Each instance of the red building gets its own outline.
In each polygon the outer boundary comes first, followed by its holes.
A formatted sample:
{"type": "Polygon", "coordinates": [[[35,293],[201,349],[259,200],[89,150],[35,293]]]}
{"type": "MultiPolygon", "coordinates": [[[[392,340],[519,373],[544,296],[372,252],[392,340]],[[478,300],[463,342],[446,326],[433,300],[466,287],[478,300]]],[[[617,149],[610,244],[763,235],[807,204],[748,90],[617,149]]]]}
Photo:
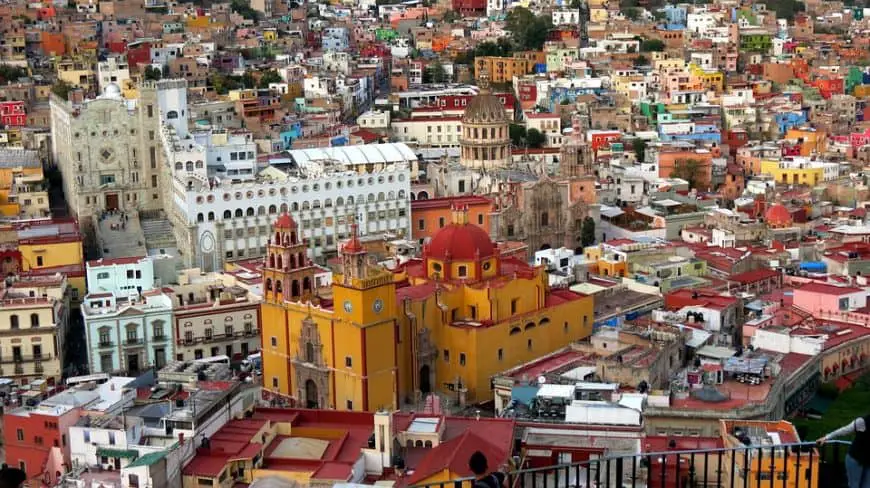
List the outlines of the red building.
{"type": "Polygon", "coordinates": [[[127,59],[130,70],[132,71],[140,64],[150,64],[151,60],[151,53],[152,41],[140,41],[142,42],[129,43],[127,46],[127,59]]]}
{"type": "Polygon", "coordinates": [[[3,418],[3,433],[6,452],[5,462],[10,466],[19,468],[25,471],[28,480],[39,480],[53,486],[65,469],[48,468],[49,452],[54,448],[61,450],[64,462],[69,467],[70,461],[69,439],[67,435],[69,428],[75,424],[79,418],[80,408],[66,405],[48,405],[42,404],[36,407],[22,407],[7,413],[3,418]]]}
{"type": "MultiPolygon", "coordinates": [[[[466,107],[475,96],[473,95],[444,95],[436,98],[436,105],[445,110],[455,109],[464,111],[464,107],[466,107]]],[[[506,111],[513,115],[516,99],[513,93],[507,93],[503,92],[492,94],[497,97],[504,107],[506,111]]]]}
{"type": "Polygon", "coordinates": [[[25,103],[22,101],[2,101],[0,104],[0,125],[18,127],[25,126],[27,115],[25,109],[25,103]]]}
{"type": "Polygon", "coordinates": [[[844,82],[843,78],[821,78],[813,81],[811,85],[817,88],[824,99],[830,99],[833,94],[844,94],[844,82]]]}
{"type": "Polygon", "coordinates": [[[620,131],[604,130],[589,130],[587,134],[588,141],[594,153],[603,147],[607,147],[611,142],[618,141],[621,137],[622,133],[620,131]]]}
{"type": "Polygon", "coordinates": [[[486,0],[452,0],[452,6],[453,10],[458,12],[463,15],[469,15],[486,14],[486,0]]]}

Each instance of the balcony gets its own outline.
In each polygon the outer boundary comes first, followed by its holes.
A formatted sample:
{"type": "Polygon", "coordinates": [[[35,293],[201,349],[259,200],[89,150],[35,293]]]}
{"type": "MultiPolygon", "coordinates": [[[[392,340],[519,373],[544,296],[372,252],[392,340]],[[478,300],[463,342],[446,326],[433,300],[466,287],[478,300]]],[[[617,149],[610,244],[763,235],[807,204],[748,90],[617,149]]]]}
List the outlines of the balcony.
{"type": "Polygon", "coordinates": [[[10,358],[4,358],[0,359],[0,364],[14,364],[27,363],[37,361],[43,361],[52,359],[52,354],[39,354],[37,355],[15,355],[10,358]]]}
{"type": "Polygon", "coordinates": [[[98,348],[102,349],[109,348],[113,347],[115,345],[110,341],[100,341],[98,344],[98,348]]]}
{"type": "Polygon", "coordinates": [[[160,334],[162,335],[156,335],[151,337],[151,342],[156,343],[160,342],[164,342],[168,340],[168,336],[160,334]]]}
{"type": "Polygon", "coordinates": [[[144,344],[144,340],[141,338],[127,338],[124,342],[124,347],[134,347],[141,346],[144,344]]]}
{"type": "MultiPolygon", "coordinates": [[[[850,443],[842,441],[831,441],[819,448],[811,442],[761,446],[743,446],[724,448],[689,450],[672,450],[629,455],[604,457],[579,462],[517,470],[507,474],[507,487],[512,488],[590,488],[594,487],[635,488],[749,487],[830,488],[844,488],[848,486],[843,462],[850,443]]],[[[461,488],[471,485],[470,477],[450,481],[416,486],[428,488],[461,488]]]]}

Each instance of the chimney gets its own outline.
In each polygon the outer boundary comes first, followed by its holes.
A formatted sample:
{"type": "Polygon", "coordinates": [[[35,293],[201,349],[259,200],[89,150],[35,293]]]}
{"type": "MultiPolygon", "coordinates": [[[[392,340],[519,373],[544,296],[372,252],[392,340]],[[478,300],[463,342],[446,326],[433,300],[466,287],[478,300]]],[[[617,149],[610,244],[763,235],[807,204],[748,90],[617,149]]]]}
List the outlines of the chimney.
{"type": "Polygon", "coordinates": [[[180,445],[183,445],[184,441],[184,433],[180,433],[182,432],[178,433],[178,441],[180,445]]]}

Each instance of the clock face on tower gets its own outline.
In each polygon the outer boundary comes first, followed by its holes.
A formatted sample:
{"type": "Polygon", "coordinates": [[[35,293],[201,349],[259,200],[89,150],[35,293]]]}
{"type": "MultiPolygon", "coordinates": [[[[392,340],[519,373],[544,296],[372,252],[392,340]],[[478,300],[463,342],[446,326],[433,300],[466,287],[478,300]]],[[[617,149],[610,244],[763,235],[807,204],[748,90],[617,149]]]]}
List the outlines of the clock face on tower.
{"type": "Polygon", "coordinates": [[[353,306],[350,300],[345,300],[343,304],[343,305],[345,312],[350,313],[352,312],[353,308],[353,306]]]}
{"type": "Polygon", "coordinates": [[[380,313],[383,309],[384,304],[382,299],[378,298],[373,303],[373,311],[376,313],[380,313]]]}

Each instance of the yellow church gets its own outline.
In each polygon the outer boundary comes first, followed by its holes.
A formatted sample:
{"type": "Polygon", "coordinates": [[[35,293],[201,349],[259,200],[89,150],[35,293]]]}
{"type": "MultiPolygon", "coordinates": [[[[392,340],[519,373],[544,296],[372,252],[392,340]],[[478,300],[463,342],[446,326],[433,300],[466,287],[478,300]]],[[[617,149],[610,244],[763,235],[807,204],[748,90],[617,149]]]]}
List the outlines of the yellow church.
{"type": "Polygon", "coordinates": [[[567,290],[550,288],[546,271],[515,258],[501,256],[501,250],[482,229],[468,222],[466,209],[452,209],[452,223],[440,230],[424,248],[422,256],[391,270],[373,263],[357,237],[356,227],[350,240],[342,247],[330,290],[318,290],[313,286],[315,269],[305,255],[306,246],[294,221],[287,213],[276,220],[264,267],[264,302],[262,306],[263,386],[275,395],[299,407],[374,411],[382,408],[397,409],[432,392],[444,393],[459,402],[477,403],[492,399],[491,378],[499,372],[547,354],[592,334],[593,298],[567,290]]]}

